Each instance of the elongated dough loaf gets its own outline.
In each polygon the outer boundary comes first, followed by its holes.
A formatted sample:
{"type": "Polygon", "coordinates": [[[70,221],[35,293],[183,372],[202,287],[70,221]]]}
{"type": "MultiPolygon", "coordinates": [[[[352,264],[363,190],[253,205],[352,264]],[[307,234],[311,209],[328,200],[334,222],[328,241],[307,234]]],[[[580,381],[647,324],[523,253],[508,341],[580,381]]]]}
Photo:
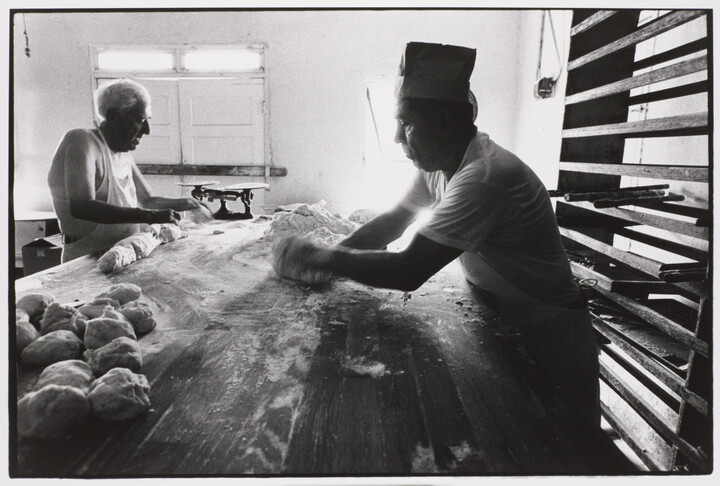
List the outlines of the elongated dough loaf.
{"type": "Polygon", "coordinates": [[[131,247],[114,246],[99,258],[97,264],[98,268],[104,273],[110,273],[118,270],[132,263],[137,260],[137,256],[135,250],[131,247]]]}
{"type": "Polygon", "coordinates": [[[134,249],[137,259],[145,258],[158,246],[163,242],[160,238],[156,237],[152,232],[149,231],[145,232],[137,233],[118,242],[115,246],[126,247],[130,247],[134,249]]]}

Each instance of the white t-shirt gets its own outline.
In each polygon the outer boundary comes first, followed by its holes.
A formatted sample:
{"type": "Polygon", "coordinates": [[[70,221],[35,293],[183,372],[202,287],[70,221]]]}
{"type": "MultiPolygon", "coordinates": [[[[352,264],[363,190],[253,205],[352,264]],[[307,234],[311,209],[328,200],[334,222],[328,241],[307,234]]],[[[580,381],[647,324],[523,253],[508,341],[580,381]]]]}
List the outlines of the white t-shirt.
{"type": "Polygon", "coordinates": [[[494,143],[486,134],[478,132],[470,143],[458,169],[449,182],[442,171],[430,173],[419,171],[410,189],[400,204],[408,210],[415,212],[428,207],[432,208],[431,218],[417,233],[437,243],[463,250],[460,260],[467,279],[472,283],[536,318],[549,318],[568,308],[576,307],[579,300],[579,289],[573,278],[547,190],[531,169],[513,154],[494,143]]]}

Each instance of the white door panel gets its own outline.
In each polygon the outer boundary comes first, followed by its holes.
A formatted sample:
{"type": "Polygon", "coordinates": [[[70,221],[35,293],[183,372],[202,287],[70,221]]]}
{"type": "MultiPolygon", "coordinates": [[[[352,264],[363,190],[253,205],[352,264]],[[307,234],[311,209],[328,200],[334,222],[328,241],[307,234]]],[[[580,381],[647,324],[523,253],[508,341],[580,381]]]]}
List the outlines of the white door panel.
{"type": "Polygon", "coordinates": [[[150,135],[144,137],[133,154],[135,161],[140,164],[163,164],[174,165],[180,163],[180,134],[178,100],[178,88],[177,81],[173,80],[168,81],[140,79],[140,83],[147,88],[151,96],[151,104],[150,135]]]}
{"type": "Polygon", "coordinates": [[[262,80],[180,80],[180,120],[183,159],[185,164],[232,165],[264,165],[264,119],[263,108],[264,92],[262,80]]]}

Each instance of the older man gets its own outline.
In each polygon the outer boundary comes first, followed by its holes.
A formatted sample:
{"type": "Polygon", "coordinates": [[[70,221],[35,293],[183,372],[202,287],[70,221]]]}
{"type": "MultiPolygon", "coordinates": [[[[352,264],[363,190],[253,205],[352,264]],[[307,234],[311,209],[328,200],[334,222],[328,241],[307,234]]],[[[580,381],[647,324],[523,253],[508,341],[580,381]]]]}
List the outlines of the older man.
{"type": "Polygon", "coordinates": [[[146,179],[140,172],[130,153],[137,147],[142,137],[150,133],[149,120],[151,112],[151,100],[148,91],[142,85],[130,80],[119,80],[99,88],[96,93],[96,110],[100,123],[97,129],[73,129],[64,136],[54,156],[48,176],[48,182],[54,207],[64,239],[62,261],[66,262],[81,256],[108,248],[121,239],[141,230],[141,224],[164,223],[177,223],[181,217],[177,211],[193,210],[203,218],[212,218],[209,210],[195,199],[154,196],[146,179]]]}
{"type": "Polygon", "coordinates": [[[524,337],[530,350],[563,392],[579,414],[595,423],[599,423],[598,374],[597,349],[587,309],[572,275],[547,191],[530,167],[475,128],[469,80],[475,61],[476,50],[455,46],[409,42],[400,66],[397,92],[398,98],[396,141],[419,170],[409,191],[397,206],[364,225],[338,246],[324,249],[298,237],[285,240],[275,250],[275,267],[280,275],[309,282],[321,280],[330,274],[345,276],[367,285],[410,291],[415,289],[450,262],[458,257],[468,281],[491,294],[499,311],[524,337]],[[380,250],[393,241],[427,208],[432,210],[430,219],[420,228],[407,248],[399,253],[380,250]]]}

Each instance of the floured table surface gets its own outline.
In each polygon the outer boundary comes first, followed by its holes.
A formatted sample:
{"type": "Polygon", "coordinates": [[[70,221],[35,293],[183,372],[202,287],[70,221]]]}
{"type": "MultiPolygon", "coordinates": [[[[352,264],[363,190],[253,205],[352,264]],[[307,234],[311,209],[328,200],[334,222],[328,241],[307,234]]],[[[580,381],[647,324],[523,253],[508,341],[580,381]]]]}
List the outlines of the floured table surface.
{"type": "MultiPolygon", "coordinates": [[[[336,475],[395,474],[554,474],[577,473],[610,474],[628,471],[605,434],[572,431],[537,368],[527,358],[517,336],[507,331],[478,296],[473,296],[453,263],[412,294],[371,288],[341,279],[316,288],[278,278],[271,269],[269,244],[263,237],[267,222],[234,221],[190,227],[187,237],[159,247],[148,257],[107,276],[96,269],[96,258],[86,257],[16,281],[17,297],[39,289],[53,294],[61,303],[88,300],[114,283],[131,282],[140,286],[157,319],[158,327],[138,340],[145,360],[141,372],[150,380],[151,411],[124,423],[93,422],[76,437],[59,442],[19,439],[16,449],[16,474],[25,477],[82,477],[329,474],[336,475]]],[[[17,366],[17,390],[20,397],[33,387],[41,369],[17,366]]]]}

